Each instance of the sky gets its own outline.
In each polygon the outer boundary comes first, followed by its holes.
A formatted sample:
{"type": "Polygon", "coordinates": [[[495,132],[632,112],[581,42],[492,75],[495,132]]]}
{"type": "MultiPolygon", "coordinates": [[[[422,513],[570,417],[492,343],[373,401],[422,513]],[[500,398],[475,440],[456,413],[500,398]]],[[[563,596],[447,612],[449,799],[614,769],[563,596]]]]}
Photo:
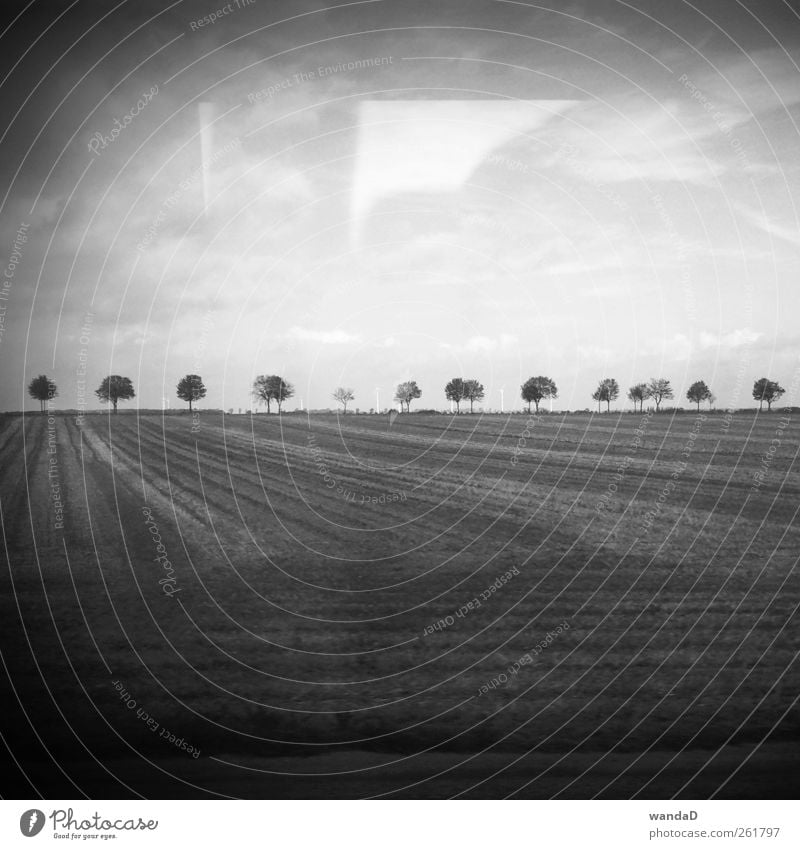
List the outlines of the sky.
{"type": "Polygon", "coordinates": [[[335,407],[334,388],[352,387],[359,410],[389,406],[397,382],[415,379],[422,390],[419,408],[445,409],[444,385],[451,377],[478,378],[486,387],[485,409],[522,409],[519,387],[531,375],[549,375],[560,388],[555,409],[592,408],[591,393],[605,376],[626,388],[651,377],[668,377],[680,398],[694,380],[705,379],[720,406],[750,406],[753,380],[766,375],[788,389],[783,404],[800,404],[799,223],[800,21],[796,4],[778,0],[693,2],[558,2],[369,0],[348,3],[239,1],[152,3],[8,3],[0,69],[7,121],[3,121],[0,206],[0,410],[39,409],[25,391],[31,378],[44,372],[60,387],[56,407],[99,406],[92,393],[107,373],[131,377],[140,408],[181,407],[174,385],[186,373],[200,373],[209,391],[201,407],[251,409],[250,387],[256,374],[280,374],[297,389],[287,409],[335,407]]]}

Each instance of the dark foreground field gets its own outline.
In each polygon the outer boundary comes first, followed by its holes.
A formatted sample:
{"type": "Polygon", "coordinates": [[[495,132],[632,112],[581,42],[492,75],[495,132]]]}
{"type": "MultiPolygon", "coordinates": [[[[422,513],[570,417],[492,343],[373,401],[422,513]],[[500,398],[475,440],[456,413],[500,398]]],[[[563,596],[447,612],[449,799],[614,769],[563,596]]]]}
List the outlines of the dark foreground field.
{"type": "Polygon", "coordinates": [[[0,581],[0,646],[12,687],[3,698],[3,735],[18,766],[3,771],[5,797],[329,796],[618,797],[796,796],[798,792],[800,552],[798,422],[772,415],[581,416],[402,416],[390,427],[384,416],[244,417],[155,415],[88,416],[82,428],[69,416],[0,419],[1,508],[5,568],[0,581]]]}

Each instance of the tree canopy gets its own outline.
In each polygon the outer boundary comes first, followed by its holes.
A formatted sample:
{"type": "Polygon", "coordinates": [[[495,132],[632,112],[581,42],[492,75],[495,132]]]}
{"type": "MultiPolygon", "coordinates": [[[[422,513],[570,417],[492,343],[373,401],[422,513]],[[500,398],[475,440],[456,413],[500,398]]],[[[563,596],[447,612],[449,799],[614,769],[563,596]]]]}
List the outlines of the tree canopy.
{"type": "Polygon", "coordinates": [[[265,403],[267,406],[267,412],[270,413],[271,409],[271,402],[275,401],[278,407],[278,412],[280,415],[282,403],[287,399],[293,396],[295,391],[293,386],[278,375],[258,375],[254,381],[252,391],[254,398],[260,403],[265,403]]]}
{"type": "Polygon", "coordinates": [[[656,405],[656,411],[658,412],[663,401],[674,397],[669,379],[659,378],[651,378],[647,385],[647,397],[652,398],[656,405]]]}
{"type": "Polygon", "coordinates": [[[457,412],[460,412],[460,403],[464,398],[464,380],[461,378],[453,378],[445,385],[445,395],[448,400],[455,403],[457,412]]]}
{"type": "Polygon", "coordinates": [[[763,402],[767,401],[768,407],[768,411],[771,411],[771,405],[785,393],[785,389],[780,386],[778,382],[763,377],[755,381],[753,388],[753,398],[759,401],[759,410],[763,410],[763,402]]]}
{"type": "Polygon", "coordinates": [[[103,379],[95,394],[101,401],[112,404],[114,413],[116,413],[118,401],[123,400],[129,400],[135,398],[134,388],[131,380],[127,377],[116,375],[109,375],[103,379]]]}
{"type": "Polygon", "coordinates": [[[524,401],[528,403],[528,411],[530,414],[530,404],[534,403],[538,414],[540,401],[546,398],[554,399],[558,397],[556,384],[553,380],[545,376],[536,376],[528,379],[521,387],[521,396],[524,401]]]}
{"type": "Polygon", "coordinates": [[[42,374],[31,380],[28,388],[28,392],[31,397],[40,402],[40,409],[43,414],[46,410],[47,402],[58,396],[56,384],[45,375],[42,374]]]}
{"type": "Polygon", "coordinates": [[[401,382],[396,388],[395,399],[401,404],[401,408],[405,405],[406,410],[410,412],[410,402],[421,397],[421,392],[415,380],[401,382]]]}
{"type": "Polygon", "coordinates": [[[700,407],[700,403],[707,400],[710,400],[713,396],[711,391],[704,381],[700,380],[693,383],[687,391],[686,396],[688,400],[697,404],[698,413],[700,407]]]}
{"type": "Polygon", "coordinates": [[[188,402],[190,412],[192,409],[192,403],[197,401],[205,397],[207,392],[205,385],[203,383],[201,376],[194,374],[187,374],[178,383],[176,389],[177,395],[180,399],[188,402]]]}
{"type": "Polygon", "coordinates": [[[648,397],[648,392],[647,385],[643,383],[639,383],[629,388],[627,395],[628,399],[632,401],[634,405],[634,410],[636,409],[636,405],[638,401],[640,411],[642,409],[644,400],[648,397]]]}
{"type": "Polygon", "coordinates": [[[473,413],[473,406],[474,402],[483,400],[485,396],[484,386],[477,380],[473,379],[469,379],[465,381],[464,380],[463,397],[470,402],[470,413],[473,413]]]}
{"type": "Polygon", "coordinates": [[[619,386],[617,381],[612,378],[604,378],[599,382],[597,390],[592,394],[592,398],[598,402],[598,410],[600,402],[607,402],[607,411],[610,411],[610,402],[618,399],[619,393],[619,386]]]}

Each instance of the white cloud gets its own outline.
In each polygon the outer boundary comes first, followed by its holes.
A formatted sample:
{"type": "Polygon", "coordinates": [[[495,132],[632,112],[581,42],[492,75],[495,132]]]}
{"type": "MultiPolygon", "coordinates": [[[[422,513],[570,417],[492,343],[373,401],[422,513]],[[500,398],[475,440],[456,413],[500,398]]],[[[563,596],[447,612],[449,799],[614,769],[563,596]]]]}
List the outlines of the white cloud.
{"type": "Polygon", "coordinates": [[[604,347],[589,345],[577,345],[576,352],[579,360],[587,360],[595,364],[600,362],[604,363],[610,360],[612,356],[611,350],[604,347]]]}
{"type": "Polygon", "coordinates": [[[741,328],[719,336],[705,332],[701,332],[699,337],[700,341],[700,346],[705,349],[712,348],[734,348],[754,343],[763,335],[748,328],[741,328]]]}
{"type": "Polygon", "coordinates": [[[355,343],[360,341],[360,337],[341,330],[323,331],[312,330],[296,326],[291,327],[286,335],[287,338],[301,341],[316,342],[320,344],[329,344],[333,345],[342,344],[355,343]]]}
{"type": "Polygon", "coordinates": [[[461,344],[454,344],[442,342],[440,347],[448,350],[469,353],[489,353],[499,351],[505,352],[518,345],[518,340],[516,336],[504,333],[496,338],[480,335],[473,336],[461,344]]]}
{"type": "Polygon", "coordinates": [[[653,337],[644,342],[637,353],[644,357],[650,357],[657,358],[663,362],[687,361],[691,358],[694,347],[690,338],[682,333],[677,333],[668,338],[660,337],[653,337]]]}
{"type": "Polygon", "coordinates": [[[353,190],[353,220],[356,234],[374,204],[385,197],[408,192],[442,193],[461,187],[488,153],[523,132],[531,132],[572,106],[575,101],[497,101],[485,100],[461,100],[429,101],[421,100],[365,101],[360,104],[359,127],[359,146],[353,190]]]}

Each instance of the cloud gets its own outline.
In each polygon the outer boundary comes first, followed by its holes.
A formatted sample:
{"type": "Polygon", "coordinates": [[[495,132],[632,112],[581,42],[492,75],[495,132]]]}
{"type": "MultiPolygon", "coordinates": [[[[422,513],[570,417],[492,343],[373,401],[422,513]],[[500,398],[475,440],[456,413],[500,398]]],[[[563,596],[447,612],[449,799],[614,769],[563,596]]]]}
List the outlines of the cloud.
{"type": "Polygon", "coordinates": [[[608,184],[621,184],[640,181],[677,182],[708,186],[725,170],[723,165],[705,156],[696,141],[702,134],[719,133],[718,129],[689,127],[677,120],[667,109],[642,99],[629,98],[625,103],[586,103],[574,112],[574,120],[558,122],[549,127],[552,154],[545,158],[545,166],[554,170],[560,180],[570,177],[586,180],[600,191],[608,192],[608,184]]]}
{"type": "Polygon", "coordinates": [[[655,358],[660,362],[680,362],[687,361],[692,357],[694,346],[691,339],[683,333],[676,333],[669,337],[652,337],[642,343],[636,354],[646,358],[655,358]]]}
{"type": "Polygon", "coordinates": [[[490,353],[500,351],[505,352],[517,346],[518,340],[516,336],[504,333],[496,338],[480,335],[472,336],[463,343],[456,344],[441,342],[440,347],[447,350],[465,353],[490,353]]]}
{"type": "Polygon", "coordinates": [[[360,337],[341,330],[323,331],[312,330],[293,325],[286,334],[286,338],[301,341],[314,342],[322,344],[334,345],[356,343],[360,341],[360,337]]]}
{"type": "Polygon", "coordinates": [[[361,104],[359,119],[359,144],[352,196],[354,235],[358,235],[364,219],[377,201],[390,196],[412,192],[439,193],[452,191],[462,186],[489,153],[520,134],[531,132],[574,105],[574,101],[561,101],[423,100],[402,100],[393,101],[366,101],[361,104]]]}
{"type": "Polygon", "coordinates": [[[736,348],[751,344],[757,341],[763,334],[756,332],[749,328],[740,328],[720,336],[705,332],[701,332],[699,336],[700,345],[703,349],[714,348],[736,348]]]}
{"type": "Polygon", "coordinates": [[[590,345],[578,345],[576,349],[577,358],[582,361],[587,360],[594,364],[602,362],[605,363],[612,359],[612,351],[605,347],[590,345]]]}

